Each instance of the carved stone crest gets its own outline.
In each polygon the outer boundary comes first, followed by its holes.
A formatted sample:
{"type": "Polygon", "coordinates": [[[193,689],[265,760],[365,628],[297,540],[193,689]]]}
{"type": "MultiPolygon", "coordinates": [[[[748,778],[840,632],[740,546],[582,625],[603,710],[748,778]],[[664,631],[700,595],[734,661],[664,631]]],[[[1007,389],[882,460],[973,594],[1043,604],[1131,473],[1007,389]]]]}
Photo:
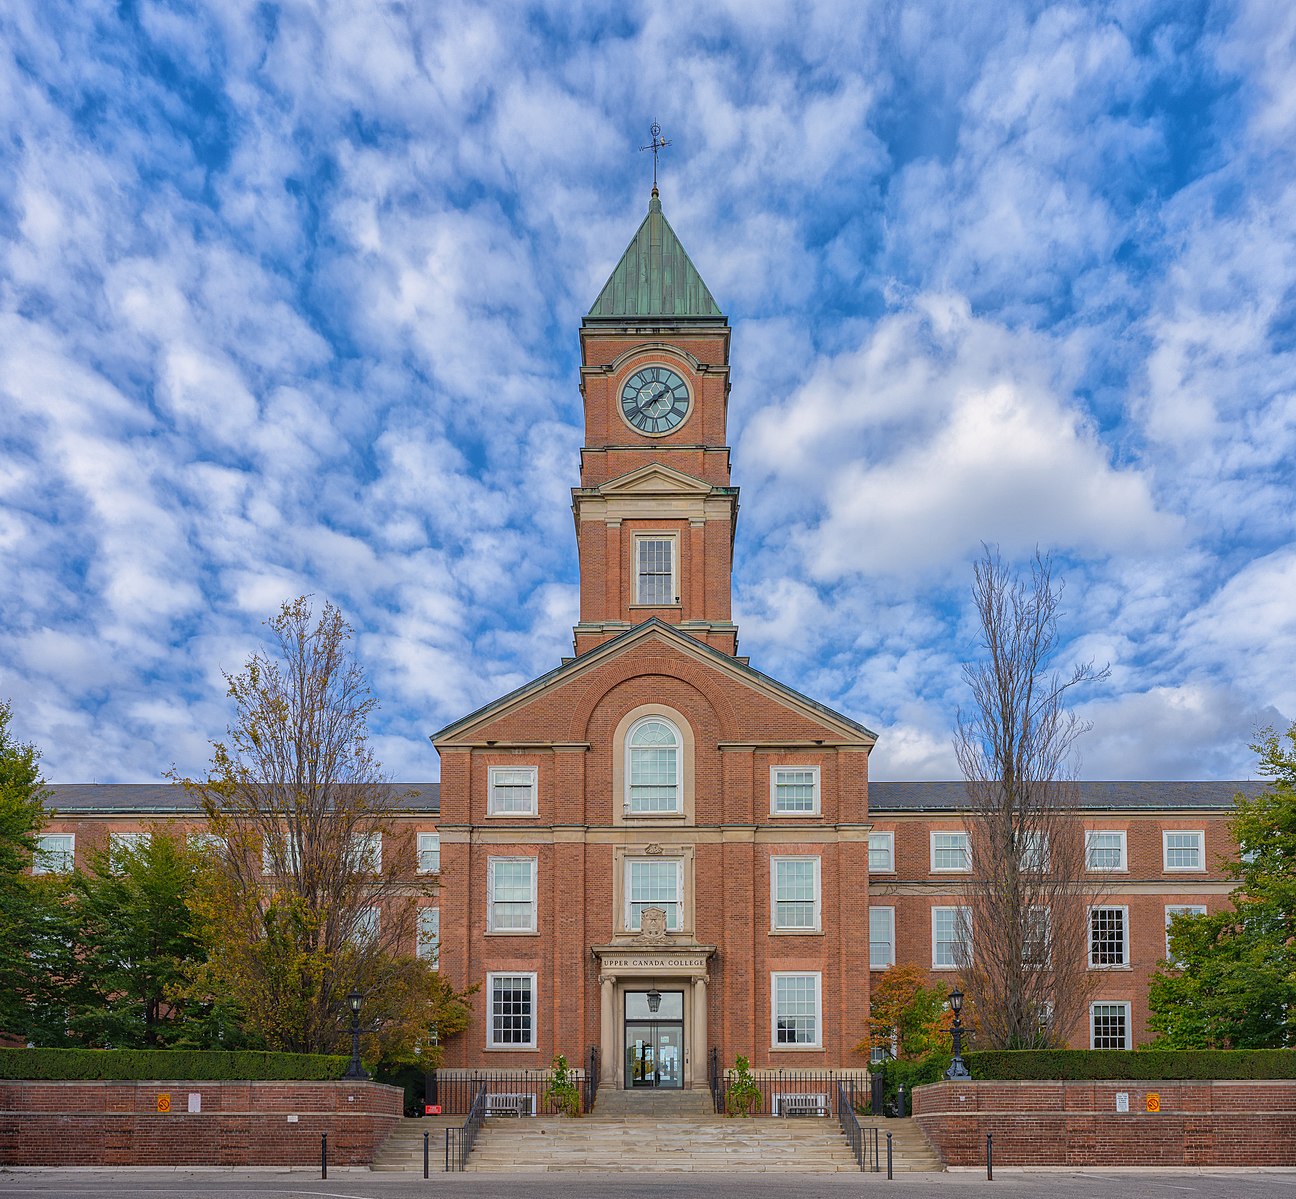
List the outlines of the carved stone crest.
{"type": "Polygon", "coordinates": [[[653,907],[647,907],[642,910],[641,917],[641,928],[637,938],[641,942],[659,942],[664,943],[669,941],[667,929],[667,915],[664,909],[653,907]]]}
{"type": "Polygon", "coordinates": [[[644,848],[644,853],[651,856],[658,856],[663,854],[663,847],[657,843],[650,843],[644,848]]]}

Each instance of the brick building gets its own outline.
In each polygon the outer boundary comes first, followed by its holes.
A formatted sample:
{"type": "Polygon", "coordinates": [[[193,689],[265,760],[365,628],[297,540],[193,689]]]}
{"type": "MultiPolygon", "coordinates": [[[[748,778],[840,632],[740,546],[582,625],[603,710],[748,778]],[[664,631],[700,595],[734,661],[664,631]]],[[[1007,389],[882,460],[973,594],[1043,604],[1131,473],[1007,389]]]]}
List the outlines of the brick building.
{"type": "MultiPolygon", "coordinates": [[[[439,966],[457,981],[482,984],[472,1027],[447,1048],[451,1067],[544,1067],[558,1051],[576,1059],[597,1046],[604,1081],[629,1088],[704,1086],[710,1048],[726,1063],[743,1053],[763,1068],[861,1068],[870,978],[899,961],[954,979],[961,958],[960,885],[970,877],[961,783],[868,783],[868,759],[876,736],[860,724],[757,671],[740,655],[731,610],[731,575],[738,503],[727,444],[730,327],[663,214],[655,188],[648,214],[580,328],[586,437],[572,500],[581,578],[574,653],[552,671],[434,734],[442,783],[410,785],[388,854],[404,855],[412,869],[440,871],[439,897],[422,924],[439,935],[439,966]]],[[[1229,886],[1215,864],[1230,847],[1225,823],[1238,783],[1094,783],[1082,785],[1088,864],[1105,897],[1091,916],[1090,966],[1101,973],[1087,1027],[1071,1030],[1072,1044],[1130,1048],[1145,1037],[1147,976],[1165,953],[1165,922],[1173,910],[1225,905],[1229,886]]],[[[57,786],[46,862],[160,820],[194,823],[187,799],[172,786],[57,786]]]]}

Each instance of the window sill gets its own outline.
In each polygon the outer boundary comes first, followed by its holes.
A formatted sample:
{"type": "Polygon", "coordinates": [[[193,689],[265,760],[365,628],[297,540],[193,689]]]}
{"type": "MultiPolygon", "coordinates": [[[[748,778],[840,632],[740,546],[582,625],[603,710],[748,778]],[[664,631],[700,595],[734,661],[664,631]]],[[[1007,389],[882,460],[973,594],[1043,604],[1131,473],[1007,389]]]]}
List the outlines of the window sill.
{"type": "Polygon", "coordinates": [[[1092,971],[1108,973],[1115,972],[1129,972],[1133,970],[1132,964],[1104,965],[1094,964],[1090,963],[1087,968],[1092,971]]]}
{"type": "Polygon", "coordinates": [[[632,812],[628,810],[623,810],[623,819],[629,821],[640,821],[655,822],[670,821],[683,822],[688,818],[683,811],[659,812],[632,812]]]}
{"type": "Polygon", "coordinates": [[[791,811],[783,811],[771,810],[770,815],[772,819],[822,819],[822,812],[817,808],[813,810],[791,811]]]}
{"type": "Polygon", "coordinates": [[[1110,868],[1098,867],[1087,867],[1085,872],[1093,874],[1129,874],[1128,867],[1114,867],[1110,868]]]}
{"type": "Polygon", "coordinates": [[[776,1044],[771,1046],[771,1052],[776,1053],[796,1053],[800,1052],[821,1053],[826,1052],[822,1044],[806,1044],[798,1045],[776,1044]]]}
{"type": "Polygon", "coordinates": [[[824,936],[825,934],[822,928],[786,928],[778,927],[769,929],[769,935],[774,936],[824,936]]]}
{"type": "Polygon", "coordinates": [[[539,813],[535,811],[523,812],[495,812],[487,811],[486,818],[492,820],[523,819],[536,819],[539,813]]]}
{"type": "Polygon", "coordinates": [[[870,971],[883,972],[894,967],[894,962],[883,965],[875,965],[870,962],[869,969],[870,971]]]}
{"type": "Polygon", "coordinates": [[[951,875],[955,874],[968,875],[972,874],[972,870],[970,867],[956,868],[944,868],[932,867],[928,873],[934,874],[951,875]]]}
{"type": "Polygon", "coordinates": [[[671,603],[632,603],[628,605],[629,610],[678,610],[682,609],[682,603],[678,601],[671,603]]]}
{"type": "Polygon", "coordinates": [[[514,938],[539,937],[540,935],[537,930],[487,930],[484,935],[487,937],[514,938]]]}
{"type": "Polygon", "coordinates": [[[1204,874],[1208,872],[1204,866],[1194,867],[1173,867],[1165,866],[1162,873],[1173,874],[1204,874]]]}
{"type": "Polygon", "coordinates": [[[876,868],[869,866],[869,875],[886,874],[893,875],[897,872],[894,867],[880,868],[876,868]]]}
{"type": "Polygon", "coordinates": [[[488,1045],[484,1047],[484,1051],[490,1053],[521,1052],[538,1052],[537,1046],[533,1045],[488,1045]]]}

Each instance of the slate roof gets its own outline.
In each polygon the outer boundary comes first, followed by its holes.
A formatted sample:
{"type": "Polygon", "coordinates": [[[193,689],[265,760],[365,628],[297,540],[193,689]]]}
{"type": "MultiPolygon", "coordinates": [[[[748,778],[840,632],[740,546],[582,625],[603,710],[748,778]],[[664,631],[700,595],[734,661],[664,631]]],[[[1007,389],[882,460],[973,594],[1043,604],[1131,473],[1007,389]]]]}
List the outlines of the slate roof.
{"type": "MultiPolygon", "coordinates": [[[[46,805],[48,809],[63,814],[131,814],[164,815],[193,813],[199,808],[196,799],[181,787],[167,783],[154,784],[55,784],[48,788],[52,794],[46,805]]],[[[440,783],[427,783],[392,783],[397,809],[414,813],[440,814],[440,783]]]]}
{"type": "MultiPolygon", "coordinates": [[[[1102,811],[1227,810],[1233,807],[1234,797],[1239,791],[1251,797],[1263,790],[1263,784],[1253,781],[1083,781],[1079,783],[1081,809],[1102,811]]],[[[917,812],[952,812],[962,810],[966,805],[965,784],[961,781],[870,781],[868,789],[870,814],[917,812]]]]}
{"type": "Polygon", "coordinates": [[[648,213],[590,310],[586,319],[640,317],[725,319],[720,309],[663,213],[660,200],[654,186],[648,213]]]}

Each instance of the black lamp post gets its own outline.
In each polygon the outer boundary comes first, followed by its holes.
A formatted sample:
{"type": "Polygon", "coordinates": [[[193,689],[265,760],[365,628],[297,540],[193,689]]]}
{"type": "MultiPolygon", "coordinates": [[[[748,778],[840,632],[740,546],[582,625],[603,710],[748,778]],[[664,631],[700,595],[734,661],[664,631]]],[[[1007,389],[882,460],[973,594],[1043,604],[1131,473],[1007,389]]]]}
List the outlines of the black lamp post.
{"type": "Polygon", "coordinates": [[[660,992],[654,986],[647,994],[647,1002],[651,1013],[655,1014],[659,1011],[662,997],[660,992]]]}
{"type": "Polygon", "coordinates": [[[354,990],[347,996],[351,1014],[350,1030],[352,1041],[352,1053],[350,1062],[343,1078],[355,1080],[367,1080],[371,1077],[361,1064],[359,1042],[361,1029],[359,1019],[363,996],[358,990],[354,990]]]}
{"type": "Polygon", "coordinates": [[[970,1073],[962,1057],[962,1033],[961,1014],[964,997],[960,990],[956,989],[949,994],[949,1003],[954,1015],[952,1034],[953,1038],[953,1056],[951,1064],[944,1074],[945,1078],[951,1080],[970,1079],[970,1073]]]}

